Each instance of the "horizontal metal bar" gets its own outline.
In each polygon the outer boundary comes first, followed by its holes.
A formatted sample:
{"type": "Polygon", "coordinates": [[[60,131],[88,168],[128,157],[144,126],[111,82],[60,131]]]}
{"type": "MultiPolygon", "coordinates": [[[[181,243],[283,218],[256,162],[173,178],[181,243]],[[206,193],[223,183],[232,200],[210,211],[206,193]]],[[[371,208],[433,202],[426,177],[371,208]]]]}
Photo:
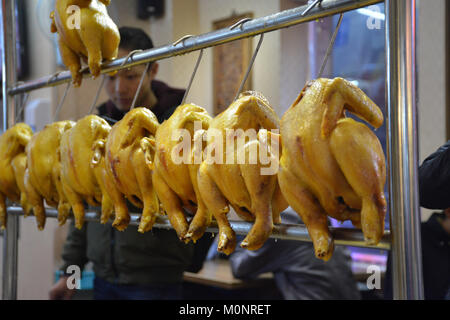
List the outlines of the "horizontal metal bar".
{"type": "MultiPolygon", "coordinates": [[[[374,248],[384,250],[390,250],[390,233],[387,229],[379,244],[375,246],[371,245],[367,245],[364,241],[364,237],[361,231],[357,229],[347,228],[339,228],[329,227],[336,245],[342,245],[369,248],[374,248]]],[[[301,224],[282,224],[275,225],[270,237],[277,239],[302,241],[307,242],[311,242],[306,226],[301,224]]],[[[230,221],[231,228],[239,235],[247,235],[253,224],[245,221],[230,221]]],[[[173,229],[167,216],[163,216],[159,215],[153,227],[165,229],[173,229]]],[[[85,221],[100,222],[101,208],[97,210],[90,210],[85,213],[85,221]]],[[[141,214],[132,213],[130,216],[130,221],[129,225],[138,227],[141,214]]],[[[23,211],[21,207],[8,207],[7,210],[9,214],[23,215],[23,211]]],[[[57,218],[58,213],[56,209],[50,208],[46,208],[46,216],[49,218],[57,218]]],[[[206,230],[206,232],[216,234],[219,230],[216,222],[212,221],[211,225],[206,230]]]]}
{"type": "MultiPolygon", "coordinates": [[[[302,15],[308,6],[306,5],[267,16],[251,20],[244,23],[239,27],[232,29],[226,28],[196,36],[188,38],[175,45],[171,44],[137,53],[125,63],[126,58],[124,57],[102,65],[102,73],[107,73],[154,61],[160,60],[174,56],[180,55],[206,48],[280,29],[340,13],[382,2],[381,0],[323,0],[320,5],[316,6],[303,16],[302,15]]],[[[69,71],[65,71],[58,74],[44,77],[29,81],[23,84],[15,86],[8,91],[9,95],[14,95],[46,87],[59,85],[71,81],[71,75],[69,71]]],[[[87,69],[83,72],[83,76],[90,75],[87,69]]]]}

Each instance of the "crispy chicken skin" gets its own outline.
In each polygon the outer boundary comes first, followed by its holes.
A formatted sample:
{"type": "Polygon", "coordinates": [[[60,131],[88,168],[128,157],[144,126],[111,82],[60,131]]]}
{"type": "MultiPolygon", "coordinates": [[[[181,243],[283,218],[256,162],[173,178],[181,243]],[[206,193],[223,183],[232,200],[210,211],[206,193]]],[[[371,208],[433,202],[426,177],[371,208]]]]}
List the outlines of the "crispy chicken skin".
{"type": "Polygon", "coordinates": [[[107,138],[104,153],[107,173],[104,180],[105,188],[114,205],[115,218],[112,226],[122,231],[129,225],[130,217],[124,196],[134,205],[143,209],[138,231],[143,233],[151,229],[159,212],[159,201],[154,190],[152,182],[152,172],[149,168],[147,163],[152,163],[154,156],[154,137],[159,126],[156,116],[148,108],[135,108],[127,113],[122,120],[114,124],[107,138]]]}
{"type": "Polygon", "coordinates": [[[33,209],[37,222],[38,229],[43,231],[45,224],[46,218],[45,214],[44,199],[48,205],[58,208],[58,217],[66,217],[69,215],[70,207],[65,195],[61,181],[61,174],[60,143],[62,134],[74,126],[76,122],[70,121],[59,121],[45,126],[43,130],[33,135],[26,148],[27,158],[27,167],[24,177],[24,183],[27,197],[33,209]]]}
{"type": "Polygon", "coordinates": [[[178,107],[170,118],[162,123],[156,133],[156,150],[154,164],[150,163],[151,168],[153,168],[153,185],[161,203],[180,239],[187,241],[191,240],[196,241],[202,236],[206,228],[210,224],[212,216],[202,200],[198,190],[197,175],[201,159],[196,163],[194,156],[196,143],[193,139],[198,139],[199,147],[202,152],[204,145],[202,133],[207,130],[212,119],[204,108],[191,104],[185,104],[178,107]],[[183,156],[186,161],[177,161],[172,154],[180,144],[180,142],[185,142],[189,148],[183,156]],[[189,226],[182,208],[190,210],[195,215],[189,226]],[[189,135],[179,137],[175,136],[180,131],[189,135]],[[194,126],[196,122],[198,127],[194,126]]]}
{"type": "MultiPolygon", "coordinates": [[[[64,132],[61,139],[60,149],[61,165],[61,180],[63,189],[72,208],[75,219],[75,226],[80,230],[84,223],[84,213],[85,215],[83,200],[93,206],[102,206],[102,217],[109,217],[113,210],[112,203],[109,197],[103,189],[103,183],[98,181],[94,170],[96,167],[91,167],[91,161],[94,156],[94,148],[99,140],[106,139],[111,128],[109,124],[103,119],[95,115],[88,115],[78,121],[71,129],[64,132]]],[[[66,222],[67,217],[62,216],[58,217],[60,225],[66,222]]]]}
{"type": "Polygon", "coordinates": [[[25,149],[33,134],[31,128],[24,123],[18,123],[3,133],[0,137],[0,149],[1,153],[0,162],[0,224],[2,229],[6,228],[7,220],[6,197],[15,202],[20,202],[26,216],[31,209],[24,191],[23,177],[26,165],[26,158],[25,149]]]}
{"type": "Polygon", "coordinates": [[[261,129],[279,129],[279,119],[264,97],[255,92],[247,92],[243,94],[224,111],[213,119],[207,132],[206,160],[202,162],[198,175],[199,190],[208,210],[212,213],[219,226],[219,235],[218,250],[228,255],[234,251],[236,243],[236,237],[227,218],[230,205],[243,220],[254,222],[253,226],[241,244],[241,246],[250,250],[256,250],[261,247],[270,235],[273,228],[273,223],[280,223],[280,213],[288,206],[278,187],[276,172],[263,175],[261,169],[268,166],[261,163],[259,154],[261,150],[278,164],[278,157],[272,154],[271,150],[263,147],[260,139],[261,129]],[[253,129],[257,136],[248,135],[248,140],[240,145],[236,141],[241,134],[249,133],[253,129]],[[210,160],[222,152],[223,164],[210,160]],[[220,132],[225,139],[217,140],[215,132],[220,132]],[[257,156],[256,161],[251,163],[251,153],[257,156]],[[238,161],[239,155],[245,155],[245,161],[238,161]],[[236,148],[231,149],[230,142],[235,143],[236,148]],[[226,161],[228,144],[228,159],[235,159],[232,161],[226,161]]]}
{"type": "Polygon", "coordinates": [[[81,59],[87,61],[91,74],[96,78],[100,73],[102,60],[110,61],[117,57],[120,39],[120,35],[117,27],[108,14],[106,6],[110,4],[110,0],[57,0],[55,9],[50,16],[52,21],[51,30],[54,33],[58,32],[58,43],[61,55],[64,63],[69,69],[72,75],[73,82],[76,87],[80,86],[82,81],[81,68],[81,59]],[[79,15],[79,29],[76,24],[77,13],[71,10],[70,6],[77,6],[80,8],[79,15]]]}
{"type": "Polygon", "coordinates": [[[363,119],[376,128],[383,124],[383,115],[378,106],[367,97],[362,90],[342,78],[328,79],[321,78],[308,83],[281,120],[282,151],[278,179],[282,191],[289,204],[300,216],[307,227],[315,249],[316,256],[326,261],[331,257],[334,248],[332,236],[328,228],[327,215],[342,221],[351,220],[355,226],[362,227],[367,243],[376,244],[383,234],[386,205],[383,190],[385,182],[385,157],[379,141],[368,127],[345,117],[344,110],[348,110],[363,119]]]}

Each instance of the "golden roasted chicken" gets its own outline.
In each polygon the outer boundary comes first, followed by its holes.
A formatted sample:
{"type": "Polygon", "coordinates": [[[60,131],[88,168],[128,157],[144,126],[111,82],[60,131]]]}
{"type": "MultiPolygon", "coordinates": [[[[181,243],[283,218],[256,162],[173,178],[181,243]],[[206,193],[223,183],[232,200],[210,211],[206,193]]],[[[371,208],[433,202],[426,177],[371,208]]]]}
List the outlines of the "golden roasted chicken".
{"type": "Polygon", "coordinates": [[[0,137],[0,151],[1,155],[0,160],[0,223],[2,229],[6,228],[7,218],[6,197],[15,202],[20,202],[26,216],[31,208],[24,192],[23,177],[26,166],[26,158],[25,149],[33,134],[31,129],[26,123],[18,123],[3,133],[0,137]]]}
{"type": "Polygon", "coordinates": [[[386,209],[386,201],[384,195],[385,173],[385,158],[380,142],[372,131],[365,125],[345,117],[344,111],[346,110],[360,117],[376,128],[380,127],[383,122],[382,112],[375,103],[366,96],[364,92],[345,79],[340,78],[328,79],[321,78],[308,83],[282,118],[281,125],[282,152],[278,179],[283,194],[291,207],[299,214],[306,226],[314,245],[316,257],[326,261],[331,257],[334,245],[328,226],[327,215],[341,221],[351,220],[355,226],[361,227],[367,243],[372,244],[378,243],[383,234],[386,209]]]}
{"type": "Polygon", "coordinates": [[[153,185],[161,203],[180,239],[187,241],[191,240],[195,241],[200,238],[211,221],[211,216],[200,196],[197,181],[197,174],[201,161],[201,153],[205,144],[202,133],[208,129],[211,118],[205,109],[192,104],[185,104],[178,107],[171,117],[162,123],[156,132],[155,143],[156,151],[154,161],[150,166],[153,171],[153,185]],[[182,208],[187,209],[195,214],[189,226],[182,208]],[[198,151],[196,160],[194,150],[198,151]]]}
{"type": "Polygon", "coordinates": [[[271,234],[273,227],[273,223],[280,223],[280,214],[287,206],[277,182],[278,155],[275,151],[278,147],[278,143],[267,143],[268,137],[267,130],[279,130],[279,118],[264,97],[255,92],[248,92],[243,94],[224,111],[212,120],[206,134],[207,138],[206,156],[199,169],[198,180],[200,194],[206,205],[217,221],[219,229],[218,251],[229,254],[234,251],[236,243],[235,234],[226,216],[232,206],[242,220],[254,222],[253,226],[241,244],[241,247],[253,250],[260,248],[271,234]],[[261,153],[267,157],[267,164],[262,160],[261,153]],[[269,170],[271,166],[276,169],[265,173],[263,169],[269,170]]]}
{"type": "Polygon", "coordinates": [[[135,108],[127,113],[122,120],[114,124],[107,138],[104,153],[107,173],[104,177],[105,188],[114,205],[115,217],[113,225],[116,229],[122,231],[128,226],[130,219],[125,197],[135,206],[143,209],[138,231],[143,233],[151,229],[159,212],[159,202],[152,183],[152,172],[146,163],[153,163],[154,153],[154,145],[149,143],[151,140],[154,144],[154,137],[159,126],[156,116],[148,108],[135,108]]]}
{"type": "MultiPolygon", "coordinates": [[[[103,119],[95,115],[89,115],[79,120],[71,129],[64,132],[62,136],[60,146],[61,168],[61,181],[64,192],[72,208],[75,219],[75,226],[81,230],[84,223],[84,217],[85,213],[83,200],[93,206],[102,206],[102,223],[106,222],[113,210],[112,202],[105,190],[104,184],[102,179],[98,179],[95,170],[104,170],[104,166],[91,166],[91,162],[94,156],[94,150],[99,140],[106,139],[111,129],[110,125],[103,119]]],[[[60,225],[64,224],[67,218],[64,216],[58,216],[60,225]]]]}
{"type": "MultiPolygon", "coordinates": [[[[33,208],[33,211],[37,221],[38,230],[44,229],[46,219],[44,201],[50,206],[58,208],[58,217],[67,217],[70,211],[70,205],[67,200],[62,187],[61,176],[60,141],[64,132],[72,128],[76,124],[72,121],[59,121],[45,126],[43,130],[33,135],[26,148],[27,158],[27,167],[24,178],[24,183],[27,197],[33,208]]],[[[60,221],[64,218],[59,218],[60,221]]]]}
{"type": "Polygon", "coordinates": [[[100,74],[101,68],[101,64],[103,60],[109,61],[117,58],[120,35],[117,27],[108,14],[106,6],[110,5],[110,0],[57,0],[55,9],[50,16],[52,20],[51,29],[53,33],[58,33],[58,43],[61,55],[64,63],[69,69],[71,73],[74,85],[77,87],[81,85],[82,77],[80,70],[81,68],[81,59],[87,61],[91,73],[95,78],[100,74]]]}

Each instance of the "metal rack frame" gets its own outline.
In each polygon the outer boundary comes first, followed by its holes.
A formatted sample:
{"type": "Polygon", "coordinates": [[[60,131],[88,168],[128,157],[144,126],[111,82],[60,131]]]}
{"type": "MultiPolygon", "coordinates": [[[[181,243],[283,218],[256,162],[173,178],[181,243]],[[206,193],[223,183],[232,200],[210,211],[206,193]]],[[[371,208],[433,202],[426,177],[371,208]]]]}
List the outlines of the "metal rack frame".
{"type": "MultiPolygon", "coordinates": [[[[415,0],[385,0],[386,53],[387,65],[386,70],[387,142],[387,150],[390,212],[396,212],[391,217],[391,232],[386,231],[382,241],[374,247],[392,251],[393,279],[394,299],[423,299],[422,271],[421,266],[420,216],[418,201],[417,109],[415,102],[415,45],[416,11],[415,0]]],[[[220,30],[191,37],[175,45],[171,44],[137,53],[130,60],[118,59],[102,66],[102,74],[183,54],[299,24],[339,13],[382,2],[381,0],[324,0],[305,14],[308,5],[245,22],[238,28],[220,30]]],[[[2,26],[4,54],[2,56],[3,78],[2,88],[3,96],[3,131],[14,125],[16,101],[19,94],[46,87],[59,85],[71,81],[71,75],[68,71],[34,80],[18,85],[15,72],[16,61],[15,29],[8,26],[15,26],[15,0],[2,0],[2,26]]],[[[4,234],[3,265],[3,299],[17,299],[17,268],[18,220],[22,210],[18,207],[8,207],[8,226],[4,234]]],[[[303,241],[310,241],[305,225],[283,225],[275,227],[272,237],[276,238],[303,241]]],[[[337,244],[366,247],[361,231],[353,229],[333,228],[332,232],[337,244]]],[[[234,221],[232,226],[238,234],[246,234],[251,227],[250,223],[234,221]]],[[[94,211],[86,213],[86,221],[99,221],[99,213],[94,211]]],[[[167,219],[160,217],[154,227],[171,228],[167,219]]],[[[55,209],[47,209],[47,216],[54,218],[57,214],[55,209]]],[[[139,215],[132,215],[131,226],[138,223],[139,215]]],[[[218,229],[216,225],[208,227],[207,232],[216,233],[218,229]]],[[[88,75],[87,69],[83,75],[88,75]]]]}

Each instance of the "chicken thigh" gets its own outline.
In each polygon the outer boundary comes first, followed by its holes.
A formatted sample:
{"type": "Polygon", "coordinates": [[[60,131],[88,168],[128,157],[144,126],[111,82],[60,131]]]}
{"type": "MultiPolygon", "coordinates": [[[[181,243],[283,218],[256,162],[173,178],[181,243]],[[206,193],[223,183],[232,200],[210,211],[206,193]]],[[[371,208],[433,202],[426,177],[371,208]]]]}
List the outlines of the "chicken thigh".
{"type": "Polygon", "coordinates": [[[33,135],[26,148],[27,158],[27,167],[24,177],[24,183],[27,197],[33,209],[37,222],[38,229],[43,231],[46,219],[44,204],[44,199],[49,206],[58,207],[58,217],[67,217],[70,210],[70,205],[67,200],[62,187],[61,178],[60,143],[62,134],[74,126],[76,122],[70,121],[59,121],[45,126],[43,130],[33,135]]]}
{"type": "Polygon", "coordinates": [[[241,244],[241,247],[251,250],[256,250],[261,247],[270,235],[273,228],[273,223],[280,223],[280,213],[288,206],[277,184],[278,154],[278,147],[277,132],[272,133],[267,130],[279,130],[279,119],[264,97],[255,92],[247,92],[243,94],[224,111],[213,119],[207,132],[207,143],[205,159],[201,164],[198,175],[199,190],[208,210],[210,210],[217,221],[219,228],[218,250],[228,255],[234,251],[236,243],[235,233],[232,229],[227,217],[230,205],[243,220],[254,222],[253,226],[241,244]],[[269,135],[271,139],[270,146],[267,142],[269,135]]]}
{"type": "Polygon", "coordinates": [[[100,73],[102,60],[110,61],[117,57],[120,39],[120,35],[117,27],[108,14],[106,6],[110,4],[110,0],[57,0],[55,9],[50,16],[52,20],[51,29],[53,33],[58,33],[58,43],[61,55],[64,63],[69,69],[72,75],[73,82],[76,87],[81,86],[82,76],[80,71],[81,67],[81,59],[87,60],[91,74],[96,78],[100,73]]]}
{"type": "MultiPolygon", "coordinates": [[[[60,146],[61,168],[61,180],[63,189],[72,208],[75,219],[75,226],[81,230],[84,222],[84,205],[83,200],[93,206],[102,206],[102,217],[109,217],[113,209],[111,200],[103,188],[103,182],[97,180],[95,172],[95,167],[91,167],[91,161],[94,156],[94,148],[98,140],[106,139],[111,128],[105,120],[95,115],[89,115],[79,120],[70,130],[63,133],[60,146]]],[[[65,223],[67,217],[58,217],[61,225],[65,223]]],[[[103,218],[101,222],[105,222],[103,218]]]]}
{"type": "Polygon", "coordinates": [[[328,215],[340,221],[351,220],[355,226],[362,226],[367,242],[372,244],[377,243],[383,234],[386,205],[383,191],[385,180],[385,166],[384,153],[378,140],[368,127],[345,117],[344,110],[348,110],[377,128],[383,124],[383,115],[378,106],[367,97],[362,90],[342,78],[328,79],[321,78],[307,84],[293,104],[283,116],[281,122],[282,153],[278,178],[281,189],[290,206],[298,213],[307,227],[315,249],[316,256],[326,261],[331,257],[334,246],[332,237],[328,228],[328,215]]]}
{"type": "Polygon", "coordinates": [[[197,180],[197,174],[201,161],[201,153],[205,144],[203,140],[203,133],[208,129],[211,118],[203,108],[192,104],[185,104],[178,107],[171,117],[158,128],[156,135],[156,150],[154,164],[150,164],[153,169],[153,185],[161,203],[180,239],[196,241],[200,238],[211,221],[211,215],[200,197],[197,180]],[[195,214],[189,226],[182,208],[186,208],[195,214]],[[196,159],[194,154],[196,150],[196,146],[199,152],[197,153],[200,157],[196,159]]]}
{"type": "Polygon", "coordinates": [[[16,202],[20,202],[26,216],[29,212],[30,208],[23,186],[23,176],[26,165],[25,149],[32,136],[32,129],[24,123],[18,123],[3,133],[0,137],[0,150],[1,154],[0,161],[0,223],[2,229],[6,228],[7,220],[7,215],[6,198],[8,198],[12,201],[16,202]]]}
{"type": "Polygon", "coordinates": [[[107,138],[104,151],[107,174],[104,181],[106,190],[114,205],[115,218],[112,226],[122,231],[129,225],[130,217],[124,196],[135,206],[143,209],[138,231],[142,233],[151,229],[159,212],[159,201],[153,188],[152,179],[152,172],[146,163],[153,163],[154,151],[154,137],[159,126],[156,116],[148,108],[135,108],[127,113],[122,120],[114,124],[107,138]]]}

